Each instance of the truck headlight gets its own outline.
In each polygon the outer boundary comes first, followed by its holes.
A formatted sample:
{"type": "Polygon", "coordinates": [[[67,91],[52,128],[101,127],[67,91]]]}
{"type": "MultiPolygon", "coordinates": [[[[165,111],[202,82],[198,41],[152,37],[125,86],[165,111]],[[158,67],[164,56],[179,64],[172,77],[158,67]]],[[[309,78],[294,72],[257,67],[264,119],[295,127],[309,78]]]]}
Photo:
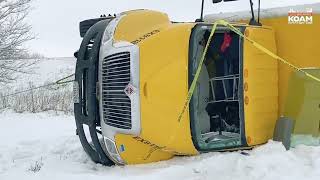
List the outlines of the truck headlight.
{"type": "Polygon", "coordinates": [[[126,164],[122,158],[121,157],[117,149],[117,147],[115,143],[115,142],[110,139],[106,137],[104,137],[104,140],[107,152],[108,152],[108,154],[112,160],[118,164],[122,165],[126,164]]]}
{"type": "Polygon", "coordinates": [[[104,33],[102,43],[105,43],[110,40],[113,36],[113,31],[110,31],[110,29],[106,29],[104,33]]]}
{"type": "Polygon", "coordinates": [[[104,32],[104,33],[102,41],[102,45],[103,44],[113,39],[113,36],[115,32],[117,26],[122,17],[126,15],[122,15],[120,16],[119,16],[114,19],[109,23],[104,32]]]}

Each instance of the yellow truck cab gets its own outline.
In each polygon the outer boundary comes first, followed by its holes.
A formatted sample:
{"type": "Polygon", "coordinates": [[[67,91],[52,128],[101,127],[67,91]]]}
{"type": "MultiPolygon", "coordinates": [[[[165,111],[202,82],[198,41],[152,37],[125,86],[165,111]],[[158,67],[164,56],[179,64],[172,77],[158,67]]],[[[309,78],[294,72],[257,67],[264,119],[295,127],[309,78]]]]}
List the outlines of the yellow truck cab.
{"type": "MultiPolygon", "coordinates": [[[[251,148],[264,143],[273,138],[274,131],[278,119],[283,116],[296,120],[306,118],[301,113],[302,106],[294,112],[287,108],[286,104],[302,103],[303,97],[299,98],[299,103],[287,96],[303,96],[300,91],[290,93],[289,89],[296,81],[289,83],[291,78],[298,78],[295,71],[281,63],[277,59],[258,49],[252,43],[222,24],[217,26],[209,43],[209,39],[213,26],[213,22],[197,22],[183,23],[171,22],[166,14],[149,10],[135,10],[122,13],[116,16],[110,16],[84,21],[79,26],[87,29],[80,29],[83,41],[77,54],[76,78],[74,85],[74,102],[77,133],[84,149],[94,162],[109,165],[140,164],[169,159],[177,155],[196,155],[203,152],[226,151],[251,148]],[[197,83],[184,113],[183,111],[190,87],[196,76],[197,83]],[[204,57],[200,75],[196,75],[203,55],[204,57]]],[[[271,52],[285,58],[296,59],[295,64],[301,67],[320,67],[319,52],[314,45],[320,40],[319,36],[311,38],[307,33],[303,36],[312,44],[298,49],[291,41],[300,35],[300,29],[315,33],[320,26],[318,21],[314,26],[289,26],[283,22],[280,27],[279,22],[286,21],[286,17],[277,17],[273,19],[262,19],[262,26],[244,24],[242,20],[230,23],[245,36],[258,43],[271,52]],[[303,52],[304,62],[300,59],[303,52]]],[[[310,92],[308,97],[313,96],[313,112],[314,116],[310,121],[319,125],[319,111],[318,107],[319,93],[310,92]]],[[[318,89],[320,85],[307,78],[304,80],[300,78],[300,83],[311,83],[313,88],[318,89]]],[[[319,71],[312,70],[314,75],[320,75],[319,71]]],[[[317,13],[313,19],[320,18],[317,13]]]]}

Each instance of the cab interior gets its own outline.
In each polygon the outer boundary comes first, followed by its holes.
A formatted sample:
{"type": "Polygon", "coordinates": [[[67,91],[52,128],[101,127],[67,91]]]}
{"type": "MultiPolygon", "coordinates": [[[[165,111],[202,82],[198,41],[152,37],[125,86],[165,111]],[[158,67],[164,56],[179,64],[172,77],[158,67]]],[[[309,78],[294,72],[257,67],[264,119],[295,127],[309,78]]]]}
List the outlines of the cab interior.
{"type": "MultiPolygon", "coordinates": [[[[193,141],[198,150],[203,151],[209,151],[223,149],[230,149],[243,145],[241,140],[243,135],[243,122],[242,91],[241,62],[242,42],[238,35],[226,28],[218,27],[215,32],[209,44],[208,48],[201,71],[190,105],[190,112],[191,128],[193,141]]],[[[190,41],[189,76],[189,84],[191,84],[208,40],[211,32],[211,26],[199,25],[193,29],[190,41]]]]}

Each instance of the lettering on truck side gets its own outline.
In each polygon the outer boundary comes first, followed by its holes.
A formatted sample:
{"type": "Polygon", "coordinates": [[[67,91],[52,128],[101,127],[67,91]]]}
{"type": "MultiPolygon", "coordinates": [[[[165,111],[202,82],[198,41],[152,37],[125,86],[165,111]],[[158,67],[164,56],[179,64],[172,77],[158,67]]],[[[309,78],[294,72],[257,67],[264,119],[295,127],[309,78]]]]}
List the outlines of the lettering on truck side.
{"type": "Polygon", "coordinates": [[[137,137],[134,137],[132,138],[144,144],[148,145],[153,148],[161,149],[161,147],[157,146],[157,145],[152,143],[147,140],[144,139],[140,137],[135,136],[137,137]]]}
{"type": "Polygon", "coordinates": [[[160,32],[160,30],[154,30],[146,34],[141,37],[140,37],[137,39],[131,42],[133,44],[137,44],[146,39],[160,32]]]}

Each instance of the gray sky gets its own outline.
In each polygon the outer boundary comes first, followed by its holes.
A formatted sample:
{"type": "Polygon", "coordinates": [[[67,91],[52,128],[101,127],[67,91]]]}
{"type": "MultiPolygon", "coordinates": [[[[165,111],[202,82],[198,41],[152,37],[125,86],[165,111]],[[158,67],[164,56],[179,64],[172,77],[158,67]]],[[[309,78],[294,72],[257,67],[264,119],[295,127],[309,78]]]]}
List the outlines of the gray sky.
{"type": "MultiPolygon", "coordinates": [[[[36,34],[37,38],[26,45],[33,52],[37,52],[49,57],[68,57],[72,56],[74,51],[77,50],[80,45],[81,39],[79,35],[78,24],[80,21],[91,18],[99,17],[101,14],[118,13],[128,10],[135,9],[151,9],[166,12],[173,21],[194,21],[200,14],[201,0],[176,0],[172,1],[156,0],[34,0],[33,5],[33,10],[30,14],[29,21],[33,27],[33,32],[36,34]]],[[[216,4],[212,4],[210,0],[206,0],[205,14],[213,13],[237,11],[242,10],[249,10],[249,0],[241,0],[237,2],[233,2],[216,4]]],[[[320,0],[261,0],[261,7],[266,8],[284,6],[304,3],[305,4],[317,2],[320,2],[320,0]]],[[[257,2],[257,0],[252,1],[257,2]]]]}

